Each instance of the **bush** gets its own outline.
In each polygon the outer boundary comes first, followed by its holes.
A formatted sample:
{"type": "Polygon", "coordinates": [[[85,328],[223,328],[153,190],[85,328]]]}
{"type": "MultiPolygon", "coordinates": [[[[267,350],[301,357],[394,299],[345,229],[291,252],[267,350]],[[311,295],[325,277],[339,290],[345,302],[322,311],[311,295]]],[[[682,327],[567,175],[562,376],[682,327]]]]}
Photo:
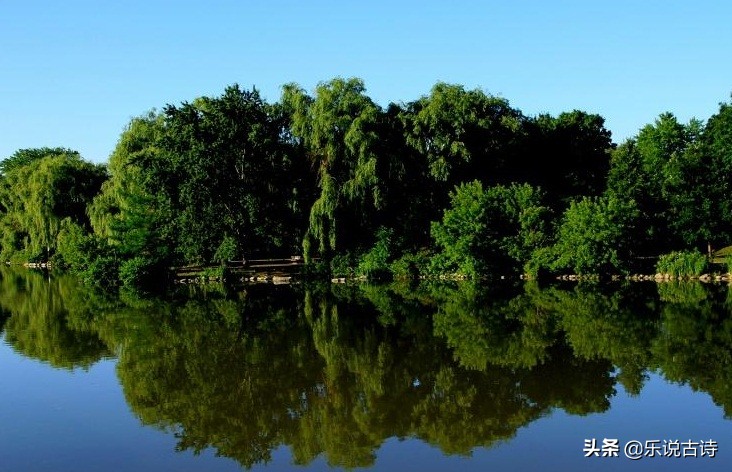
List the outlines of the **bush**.
{"type": "Polygon", "coordinates": [[[67,218],[62,221],[60,230],[57,239],[57,251],[52,258],[52,263],[58,264],[59,268],[66,268],[72,273],[78,275],[85,284],[109,287],[117,285],[119,281],[119,263],[115,253],[115,248],[109,245],[107,241],[93,234],[86,234],[80,226],[67,218]]]}
{"type": "Polygon", "coordinates": [[[220,263],[221,265],[225,265],[227,261],[230,261],[235,259],[237,255],[237,244],[235,239],[227,235],[222,241],[215,253],[213,257],[214,262],[220,263]]]}
{"type": "Polygon", "coordinates": [[[373,247],[361,256],[357,268],[357,274],[364,276],[370,279],[391,278],[391,273],[389,264],[392,258],[392,241],[393,231],[385,228],[380,228],[377,232],[376,241],[373,247]]]}
{"type": "Polygon", "coordinates": [[[687,252],[674,252],[661,256],[656,266],[656,271],[659,273],[685,277],[697,276],[701,275],[707,271],[709,266],[709,261],[707,257],[698,251],[691,251],[687,252]]]}
{"type": "Polygon", "coordinates": [[[627,272],[629,262],[632,258],[632,240],[633,228],[639,214],[634,200],[624,200],[611,196],[596,198],[586,197],[579,201],[572,202],[564,214],[558,230],[556,241],[551,250],[553,254],[535,253],[533,258],[539,263],[551,261],[548,269],[556,271],[570,271],[581,275],[627,272]]]}
{"type": "Polygon", "coordinates": [[[524,271],[529,277],[536,278],[543,277],[551,272],[550,268],[556,258],[552,247],[542,247],[533,251],[531,257],[524,266],[524,271]]]}
{"type": "Polygon", "coordinates": [[[330,263],[330,274],[334,277],[344,277],[349,278],[354,277],[356,264],[355,257],[349,252],[337,255],[333,257],[330,263]]]}
{"type": "Polygon", "coordinates": [[[424,249],[414,253],[406,253],[400,258],[391,263],[390,269],[395,279],[414,279],[419,278],[420,275],[425,275],[429,273],[429,268],[431,257],[430,253],[424,249]]]}
{"type": "Polygon", "coordinates": [[[550,211],[541,204],[543,195],[540,190],[527,184],[500,185],[484,188],[479,180],[459,185],[450,194],[451,205],[444,210],[441,221],[432,222],[431,235],[439,251],[432,264],[433,269],[445,273],[453,273],[473,278],[489,274],[503,274],[518,270],[530,259],[532,250],[548,243],[547,221],[550,211]]]}
{"type": "Polygon", "coordinates": [[[119,265],[116,258],[109,256],[101,256],[96,258],[83,270],[78,272],[84,283],[90,285],[99,285],[105,287],[109,287],[117,285],[119,280],[119,265]]]}
{"type": "Polygon", "coordinates": [[[119,279],[123,286],[138,290],[149,286],[153,281],[153,276],[157,271],[157,265],[151,260],[142,256],[137,256],[122,263],[119,268],[119,279]]]}
{"type": "Polygon", "coordinates": [[[306,262],[302,267],[300,272],[300,276],[305,280],[326,280],[330,273],[330,268],[328,264],[321,261],[315,262],[306,262]]]}
{"type": "Polygon", "coordinates": [[[52,259],[52,263],[62,265],[66,268],[70,268],[72,272],[79,272],[85,270],[94,256],[92,249],[93,243],[92,238],[86,234],[80,226],[74,223],[68,218],[61,221],[61,227],[57,239],[57,250],[52,259]]]}

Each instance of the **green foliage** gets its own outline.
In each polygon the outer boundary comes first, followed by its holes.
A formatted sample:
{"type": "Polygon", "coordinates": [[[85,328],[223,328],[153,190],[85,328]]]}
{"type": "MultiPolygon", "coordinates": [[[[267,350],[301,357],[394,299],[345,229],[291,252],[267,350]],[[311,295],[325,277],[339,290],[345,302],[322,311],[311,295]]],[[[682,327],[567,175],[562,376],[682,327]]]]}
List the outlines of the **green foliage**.
{"type": "Polygon", "coordinates": [[[350,251],[345,251],[345,252],[337,254],[330,260],[330,273],[333,277],[344,278],[349,278],[354,277],[356,273],[355,270],[358,264],[357,259],[350,251]]]}
{"type": "Polygon", "coordinates": [[[69,218],[65,218],[61,223],[61,227],[57,239],[57,250],[54,256],[56,262],[68,267],[77,272],[82,271],[88,266],[90,259],[94,257],[90,250],[94,245],[92,237],[86,234],[81,226],[75,223],[69,218]]]}
{"type": "Polygon", "coordinates": [[[339,265],[332,271],[329,263],[325,261],[319,260],[315,261],[311,260],[310,262],[306,262],[301,268],[300,275],[304,280],[313,281],[321,281],[328,280],[331,274],[335,275],[337,269],[338,276],[344,277],[347,275],[346,270],[347,267],[354,267],[352,266],[347,266],[339,265]]]}
{"type": "Polygon", "coordinates": [[[202,97],[179,106],[167,105],[163,112],[134,119],[123,135],[111,160],[112,177],[90,211],[98,234],[108,236],[128,258],[139,253],[156,264],[166,260],[187,263],[208,263],[232,256],[232,241],[237,255],[244,250],[249,254],[280,252],[291,254],[301,238],[302,202],[309,195],[303,183],[308,177],[304,161],[286,131],[287,121],[281,110],[264,102],[256,90],[246,91],[232,85],[219,97],[202,97]]]}
{"type": "Polygon", "coordinates": [[[226,236],[232,237],[239,247],[264,252],[283,251],[292,252],[302,238],[293,209],[299,204],[300,181],[306,175],[304,161],[283,133],[284,119],[275,109],[264,102],[256,90],[249,91],[233,86],[227,88],[222,96],[214,98],[202,97],[191,103],[164,107],[165,132],[158,144],[162,151],[161,159],[145,159],[140,164],[151,180],[145,187],[150,194],[163,193],[170,203],[173,217],[170,222],[163,224],[164,232],[173,236],[175,251],[184,262],[210,262],[217,247],[226,236]]]}
{"type": "Polygon", "coordinates": [[[510,107],[506,99],[489,95],[480,90],[465,90],[462,86],[443,83],[437,83],[432,89],[430,94],[410,104],[407,112],[402,114],[405,126],[406,142],[426,158],[430,176],[434,179],[448,183],[448,189],[460,182],[476,178],[484,179],[490,178],[495,170],[501,168],[516,149],[516,144],[523,137],[525,119],[519,111],[510,107]]]}
{"type": "Polygon", "coordinates": [[[303,252],[308,263],[317,257],[324,262],[315,272],[344,276],[415,278],[419,275],[452,274],[464,278],[524,271],[537,277],[548,271],[621,272],[639,268],[640,261],[674,251],[726,246],[732,229],[732,105],[724,102],[706,123],[696,120],[681,124],[672,113],[664,113],[617,148],[601,116],[580,111],[526,117],[503,98],[453,84],[437,83],[428,94],[414,101],[380,107],[367,95],[363,80],[338,78],[319,84],[311,95],[295,84],[285,85],[279,103],[268,104],[256,90],[230,86],[219,96],[201,97],[132,119],[122,133],[107,167],[84,162],[76,152],[61,148],[21,149],[0,163],[0,260],[17,262],[53,260],[90,280],[109,280],[118,266],[129,280],[155,280],[150,274],[170,265],[222,263],[243,257],[282,257],[303,252]]]}
{"type": "Polygon", "coordinates": [[[85,233],[82,228],[67,217],[62,222],[58,237],[58,247],[55,257],[55,262],[68,268],[73,273],[80,277],[85,284],[106,287],[117,286],[119,279],[118,275],[119,265],[118,255],[114,247],[109,245],[106,240],[96,235],[85,233]]]}
{"type": "Polygon", "coordinates": [[[141,162],[156,162],[162,160],[158,143],[162,139],[164,127],[163,116],[150,111],[147,115],[132,119],[123,132],[109,160],[109,171],[111,175],[89,206],[88,212],[94,232],[101,237],[109,239],[112,244],[120,246],[123,253],[135,254],[151,250],[149,245],[165,246],[163,237],[159,233],[160,221],[168,216],[166,201],[161,198],[155,198],[152,193],[146,191],[146,187],[155,188],[149,172],[143,172],[141,162]]]}
{"type": "Polygon", "coordinates": [[[603,274],[627,271],[627,264],[633,253],[632,229],[638,215],[637,207],[633,201],[623,201],[610,195],[598,198],[584,198],[578,202],[572,202],[563,217],[552,252],[554,259],[550,266],[551,270],[562,271],[570,270],[577,274],[603,274]]]}
{"type": "Polygon", "coordinates": [[[407,252],[390,264],[390,271],[395,279],[416,279],[424,275],[428,275],[430,262],[433,256],[427,249],[423,249],[416,252],[407,252]]]}
{"type": "Polygon", "coordinates": [[[366,252],[360,257],[356,271],[358,275],[362,275],[370,279],[381,279],[391,277],[390,264],[394,256],[393,230],[381,227],[376,234],[376,241],[371,249],[366,252]]]}
{"type": "Polygon", "coordinates": [[[119,260],[114,255],[100,255],[92,260],[86,269],[79,274],[84,283],[88,285],[98,285],[104,287],[109,287],[116,286],[119,282],[119,271],[120,267],[119,260]]]}
{"type": "Polygon", "coordinates": [[[336,249],[353,249],[358,238],[348,234],[348,227],[340,217],[348,207],[354,223],[367,222],[364,217],[373,209],[379,209],[382,205],[382,183],[379,178],[379,167],[383,166],[380,155],[376,152],[379,138],[377,132],[381,111],[365,93],[364,82],[358,79],[338,79],[317,85],[314,98],[293,83],[284,87],[282,101],[284,108],[290,112],[293,135],[301,141],[318,172],[318,185],[320,193],[310,209],[308,235],[318,245],[305,254],[307,261],[315,250],[328,260],[336,249]]]}
{"type": "Polygon", "coordinates": [[[546,194],[546,200],[552,208],[564,210],[571,200],[583,196],[598,196],[604,191],[610,162],[610,151],[614,148],[610,131],[605,128],[603,117],[578,110],[562,113],[555,117],[544,114],[530,120],[528,125],[529,133],[526,144],[528,157],[519,156],[507,163],[507,172],[513,179],[541,187],[546,194]]]}
{"type": "Polygon", "coordinates": [[[225,265],[227,261],[233,261],[237,256],[238,252],[237,243],[233,237],[225,236],[215,253],[213,257],[213,261],[225,265]]]}
{"type": "Polygon", "coordinates": [[[455,271],[470,278],[501,270],[515,271],[528,261],[534,248],[543,246],[547,239],[547,229],[548,209],[541,205],[542,194],[539,190],[527,185],[495,186],[484,189],[480,182],[474,181],[457,187],[451,194],[451,206],[445,211],[441,222],[432,223],[432,235],[440,251],[435,259],[437,266],[443,271],[455,271]]]}
{"type": "Polygon", "coordinates": [[[157,277],[159,283],[159,276],[161,271],[156,261],[140,256],[136,256],[121,263],[119,267],[119,279],[123,287],[130,288],[136,290],[145,290],[151,288],[157,277]]]}
{"type": "Polygon", "coordinates": [[[52,148],[44,147],[40,148],[20,149],[4,160],[0,161],[0,175],[4,176],[12,171],[28,165],[35,161],[48,157],[71,155],[79,156],[78,152],[63,148],[52,148]]]}
{"type": "Polygon", "coordinates": [[[690,251],[686,252],[680,251],[662,255],[659,259],[656,265],[656,272],[659,273],[685,277],[698,276],[708,271],[709,267],[709,261],[707,256],[697,251],[690,251]]]}
{"type": "MultiPolygon", "coordinates": [[[[721,105],[719,114],[711,118],[705,127],[699,120],[691,120],[687,125],[679,123],[672,113],[664,113],[651,125],[644,126],[636,137],[623,144],[613,155],[608,180],[608,192],[622,199],[633,199],[637,204],[640,215],[635,235],[639,254],[656,255],[681,248],[705,247],[708,241],[715,245],[728,243],[726,235],[732,228],[732,218],[728,217],[730,207],[727,196],[729,184],[725,176],[732,168],[724,143],[718,146],[714,128],[724,121],[725,105],[721,105]]],[[[732,123],[732,119],[721,127],[725,128],[732,123]]]]}
{"type": "Polygon", "coordinates": [[[26,157],[17,159],[11,158],[12,164],[6,162],[5,173],[0,181],[0,225],[3,229],[2,245],[0,256],[5,260],[26,260],[33,259],[48,260],[56,249],[56,239],[61,228],[61,221],[66,217],[85,229],[89,225],[86,213],[86,206],[98,191],[107,175],[104,167],[85,162],[74,152],[63,153],[59,150],[44,150],[24,150],[19,153],[26,157]]]}

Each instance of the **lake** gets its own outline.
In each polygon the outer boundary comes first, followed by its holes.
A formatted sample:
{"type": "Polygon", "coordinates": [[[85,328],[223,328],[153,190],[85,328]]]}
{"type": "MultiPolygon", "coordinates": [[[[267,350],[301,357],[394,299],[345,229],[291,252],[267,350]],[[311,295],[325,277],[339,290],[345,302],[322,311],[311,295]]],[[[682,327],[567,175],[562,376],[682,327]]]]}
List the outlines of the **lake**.
{"type": "Polygon", "coordinates": [[[73,278],[2,269],[0,277],[0,471],[140,471],[331,470],[335,469],[449,471],[530,470],[730,470],[732,463],[732,291],[728,285],[665,283],[539,285],[533,282],[480,286],[469,284],[279,286],[260,284],[229,291],[219,287],[182,287],[164,298],[144,299],[128,294],[114,297],[80,286],[73,278]]]}

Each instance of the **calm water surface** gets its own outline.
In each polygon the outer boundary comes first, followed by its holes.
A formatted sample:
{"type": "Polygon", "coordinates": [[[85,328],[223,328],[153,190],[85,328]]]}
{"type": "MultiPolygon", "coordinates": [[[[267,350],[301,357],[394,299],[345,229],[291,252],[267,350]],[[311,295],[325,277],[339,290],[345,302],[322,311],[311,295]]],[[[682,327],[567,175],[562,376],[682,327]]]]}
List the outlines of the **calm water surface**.
{"type": "Polygon", "coordinates": [[[324,287],[252,286],[237,292],[197,288],[162,299],[111,298],[78,286],[72,278],[45,278],[37,273],[1,271],[0,278],[0,471],[183,471],[368,469],[373,470],[730,470],[732,462],[732,295],[729,286],[682,284],[639,284],[607,287],[587,285],[540,287],[535,284],[481,288],[468,284],[453,285],[324,287]],[[689,455],[699,441],[715,441],[716,457],[647,457],[634,461],[626,458],[622,447],[629,441],[677,440],[689,455]],[[585,440],[595,438],[600,449],[605,438],[619,440],[619,457],[584,457],[585,440]]]}

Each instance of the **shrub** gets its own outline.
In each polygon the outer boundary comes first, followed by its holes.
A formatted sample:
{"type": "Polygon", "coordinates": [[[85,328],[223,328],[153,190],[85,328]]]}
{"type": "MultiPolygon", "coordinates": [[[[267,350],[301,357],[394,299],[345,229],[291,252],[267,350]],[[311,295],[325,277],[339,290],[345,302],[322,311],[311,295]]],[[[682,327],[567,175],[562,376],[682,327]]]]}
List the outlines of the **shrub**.
{"type": "Polygon", "coordinates": [[[119,268],[119,279],[123,286],[138,290],[151,284],[152,283],[153,275],[156,271],[156,264],[147,258],[139,256],[136,256],[122,263],[119,268]]]}
{"type": "Polygon", "coordinates": [[[361,256],[357,268],[357,274],[362,275],[370,279],[387,278],[391,276],[389,264],[392,258],[392,241],[393,231],[385,228],[380,228],[377,232],[376,241],[373,247],[361,256]]]}
{"type": "Polygon", "coordinates": [[[101,256],[94,259],[85,269],[78,272],[84,283],[90,285],[99,285],[105,287],[117,286],[119,273],[119,264],[116,258],[109,256],[101,256]]]}
{"type": "Polygon", "coordinates": [[[686,277],[699,276],[708,270],[709,264],[708,257],[697,251],[682,252],[674,252],[661,256],[656,266],[656,271],[660,273],[686,277]]]}
{"type": "Polygon", "coordinates": [[[330,262],[330,272],[333,277],[344,277],[349,278],[354,276],[355,272],[355,268],[357,264],[354,256],[350,252],[346,252],[342,254],[335,255],[330,262]]]}
{"type": "Polygon", "coordinates": [[[431,234],[439,251],[431,265],[437,271],[454,273],[473,278],[492,273],[497,274],[516,271],[529,260],[533,249],[544,245],[548,242],[547,229],[548,209],[541,204],[543,195],[540,190],[527,184],[500,185],[484,188],[479,180],[459,185],[450,193],[451,205],[444,210],[441,221],[432,222],[431,234]]]}
{"type": "Polygon", "coordinates": [[[90,236],[85,234],[83,229],[68,218],[61,221],[61,227],[57,239],[57,249],[56,254],[52,257],[52,262],[62,264],[66,267],[70,268],[73,272],[79,272],[87,268],[93,255],[91,250],[92,242],[90,236]]]}
{"type": "Polygon", "coordinates": [[[390,264],[390,269],[395,279],[415,279],[422,275],[429,273],[429,268],[431,257],[430,253],[425,248],[415,253],[407,253],[390,264]]]}
{"type": "Polygon", "coordinates": [[[235,239],[229,236],[226,236],[221,243],[217,249],[213,257],[214,262],[220,263],[221,265],[225,265],[227,261],[234,260],[237,255],[237,244],[235,239]]]}
{"type": "Polygon", "coordinates": [[[300,273],[300,277],[306,280],[322,280],[327,279],[330,273],[330,268],[326,262],[320,261],[314,262],[306,262],[302,267],[300,273]]]}
{"type": "Polygon", "coordinates": [[[613,196],[596,198],[586,197],[579,201],[572,202],[564,214],[558,230],[556,242],[552,248],[553,257],[540,253],[533,255],[538,262],[552,260],[549,269],[559,271],[570,270],[577,274],[592,274],[626,272],[628,263],[632,257],[631,237],[638,214],[637,206],[633,200],[622,200],[613,196]]]}

